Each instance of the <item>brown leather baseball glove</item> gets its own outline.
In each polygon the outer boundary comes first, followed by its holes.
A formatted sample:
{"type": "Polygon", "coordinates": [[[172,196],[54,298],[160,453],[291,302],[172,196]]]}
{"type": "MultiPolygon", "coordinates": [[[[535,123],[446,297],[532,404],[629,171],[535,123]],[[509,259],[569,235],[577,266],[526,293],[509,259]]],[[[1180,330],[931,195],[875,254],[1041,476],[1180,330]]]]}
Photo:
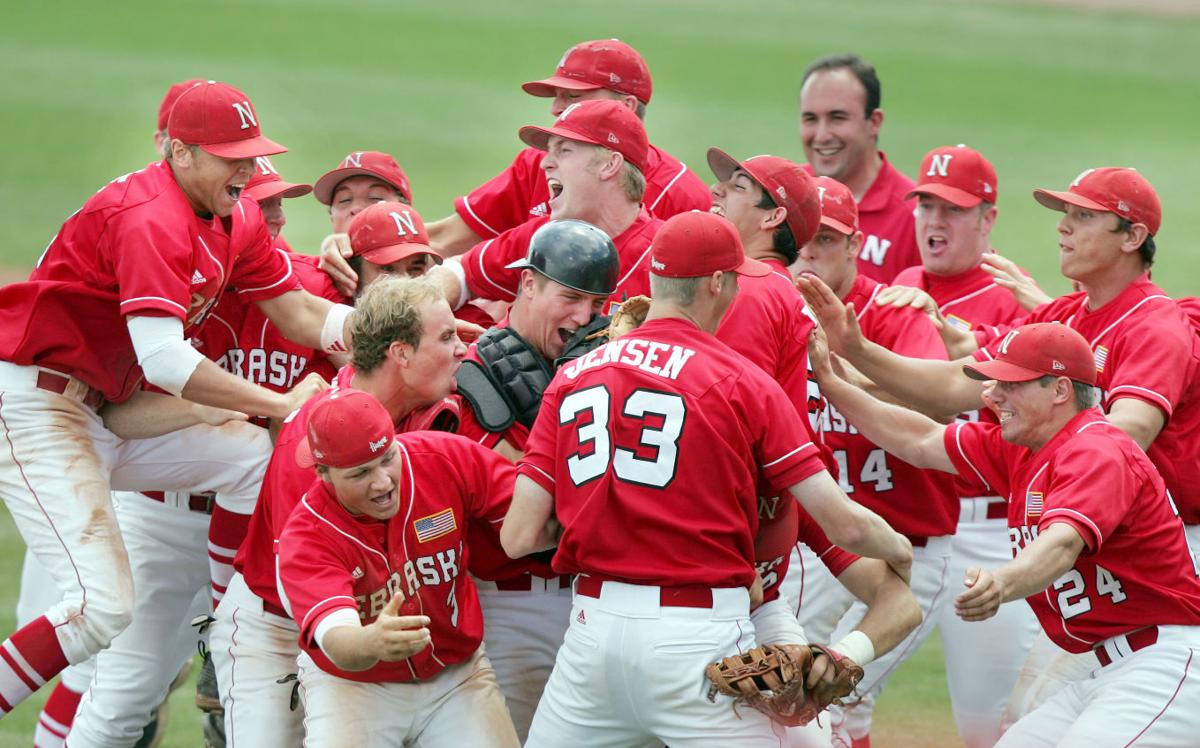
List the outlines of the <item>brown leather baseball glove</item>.
{"type": "Polygon", "coordinates": [[[642,294],[625,299],[611,316],[608,326],[605,330],[599,331],[588,336],[588,340],[603,337],[610,341],[630,332],[640,326],[644,321],[649,310],[650,298],[642,294]]]}
{"type": "Polygon", "coordinates": [[[739,704],[746,704],[762,712],[775,721],[788,726],[804,725],[813,720],[831,704],[852,693],[863,674],[863,669],[847,658],[819,645],[766,644],[755,648],[744,654],[728,657],[706,667],[706,675],[710,682],[708,697],[713,702],[718,693],[733,697],[735,711],[739,704]],[[806,679],[817,656],[829,657],[833,677],[825,677],[812,689],[806,688],[806,679]]]}

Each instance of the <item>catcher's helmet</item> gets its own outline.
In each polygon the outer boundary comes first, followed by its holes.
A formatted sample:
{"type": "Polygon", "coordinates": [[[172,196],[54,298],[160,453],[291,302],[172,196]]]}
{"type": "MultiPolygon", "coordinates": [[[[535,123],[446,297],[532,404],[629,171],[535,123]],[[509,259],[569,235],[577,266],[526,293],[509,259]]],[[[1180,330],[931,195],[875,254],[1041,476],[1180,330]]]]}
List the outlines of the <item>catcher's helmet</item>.
{"type": "Polygon", "coordinates": [[[508,265],[512,268],[529,268],[560,284],[585,293],[599,295],[610,295],[615,292],[619,276],[619,260],[617,251],[611,239],[601,229],[583,221],[566,219],[551,221],[539,228],[531,238],[526,258],[508,265]]]}

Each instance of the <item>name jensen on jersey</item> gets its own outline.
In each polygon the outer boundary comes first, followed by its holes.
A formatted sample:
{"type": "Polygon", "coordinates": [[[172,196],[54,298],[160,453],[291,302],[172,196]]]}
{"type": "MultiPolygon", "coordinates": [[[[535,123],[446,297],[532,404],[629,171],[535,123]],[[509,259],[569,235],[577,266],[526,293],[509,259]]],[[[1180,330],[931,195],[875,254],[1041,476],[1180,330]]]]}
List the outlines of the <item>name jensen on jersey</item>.
{"type": "Polygon", "coordinates": [[[431,555],[406,560],[403,569],[394,571],[384,585],[368,594],[358,595],[355,598],[358,604],[360,619],[366,621],[376,618],[396,592],[403,590],[406,600],[415,596],[420,586],[434,586],[452,581],[459,575],[458,552],[456,548],[450,548],[431,555]]]}
{"type": "Polygon", "coordinates": [[[671,344],[634,338],[621,338],[598,348],[581,357],[567,367],[564,375],[573,380],[585,371],[602,365],[620,363],[635,367],[642,371],[673,380],[677,378],[686,364],[695,354],[695,350],[671,344]]]}
{"type": "Polygon", "coordinates": [[[227,350],[216,362],[222,368],[237,376],[259,384],[267,384],[290,389],[296,382],[308,363],[308,358],[279,350],[269,351],[259,348],[255,348],[248,351],[236,348],[227,350]]]}

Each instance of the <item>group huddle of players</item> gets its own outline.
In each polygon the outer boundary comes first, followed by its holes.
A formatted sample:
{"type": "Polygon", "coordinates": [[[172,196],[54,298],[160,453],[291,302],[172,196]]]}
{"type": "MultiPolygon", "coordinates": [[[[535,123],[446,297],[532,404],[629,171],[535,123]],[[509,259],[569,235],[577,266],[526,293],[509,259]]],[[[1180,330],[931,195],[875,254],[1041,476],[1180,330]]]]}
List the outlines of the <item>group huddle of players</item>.
{"type": "Polygon", "coordinates": [[[1087,168],[1062,191],[1035,189],[1033,197],[1056,217],[1061,270],[1077,290],[1055,300],[990,244],[1000,184],[988,158],[965,145],[932,148],[911,181],[876,148],[884,113],[876,70],[853,54],[818,59],[804,71],[799,103],[806,163],[708,150],[712,184],[648,140],[643,120],[654,89],[640,53],[615,39],[572,46],[551,77],[523,84],[527,94],[552,99],[553,125],[520,128],[524,147],[501,173],[456,201],[453,214],[426,225],[403,167],[388,153],[357,149],[310,185],[285,181],[268,158],[286,149],[264,136],[249,97],[229,84],[194,79],[170,87],[154,135],[163,159],[110,182],[64,223],[27,281],[0,288],[0,490],[28,546],[16,631],[0,647],[0,715],[62,673],[38,721],[35,746],[151,746],[161,739],[167,692],[186,677],[199,627],[205,657],[197,688],[208,746],[870,745],[872,707],[896,667],[939,629],[955,721],[965,745],[1191,745],[1200,723],[1200,584],[1189,542],[1200,543],[1200,494],[1187,479],[1200,465],[1200,304],[1171,298],[1150,281],[1162,211],[1153,186],[1133,168],[1087,168]],[[809,686],[854,663],[865,672],[853,695],[807,725],[787,725],[709,694],[704,667],[759,643],[816,644],[809,686]],[[285,202],[311,194],[327,208],[332,227],[317,256],[294,252],[283,237],[285,202]]]}

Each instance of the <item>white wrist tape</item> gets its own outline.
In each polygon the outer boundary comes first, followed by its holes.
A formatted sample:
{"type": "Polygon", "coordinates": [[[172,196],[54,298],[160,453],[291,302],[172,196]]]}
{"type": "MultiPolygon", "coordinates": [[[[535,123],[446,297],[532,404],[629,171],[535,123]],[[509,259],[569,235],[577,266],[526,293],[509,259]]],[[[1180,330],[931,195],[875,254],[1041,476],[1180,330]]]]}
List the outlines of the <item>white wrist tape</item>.
{"type": "Polygon", "coordinates": [[[331,612],[319,621],[315,629],[313,639],[321,649],[325,651],[324,638],[332,629],[340,627],[349,627],[360,628],[362,625],[357,611],[350,608],[340,608],[331,612]]]}
{"type": "Polygon", "coordinates": [[[342,353],[347,352],[348,348],[345,342],[344,330],[346,320],[354,310],[351,306],[340,304],[333,304],[325,319],[321,333],[320,342],[322,350],[327,353],[342,353]]]}
{"type": "Polygon", "coordinates": [[[458,303],[452,308],[455,312],[473,298],[467,285],[464,269],[459,258],[454,258],[447,258],[441,267],[452,274],[458,282],[459,286],[459,292],[458,303]]]}
{"type": "Polygon", "coordinates": [[[136,356],[148,382],[179,397],[197,367],[205,358],[183,336],[183,322],[179,318],[163,316],[131,316],[126,319],[127,326],[136,356]]]}
{"type": "Polygon", "coordinates": [[[836,644],[831,646],[833,650],[847,657],[859,665],[864,666],[875,659],[875,652],[874,645],[866,634],[859,630],[853,630],[836,644]]]}

